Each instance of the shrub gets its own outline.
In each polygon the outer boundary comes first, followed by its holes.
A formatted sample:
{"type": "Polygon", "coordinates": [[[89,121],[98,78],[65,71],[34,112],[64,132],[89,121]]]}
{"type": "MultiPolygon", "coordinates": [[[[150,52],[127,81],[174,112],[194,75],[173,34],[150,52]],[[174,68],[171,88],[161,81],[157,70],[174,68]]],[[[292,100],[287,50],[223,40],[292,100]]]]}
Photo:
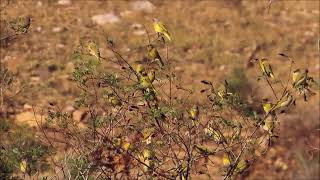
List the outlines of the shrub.
{"type": "Polygon", "coordinates": [[[261,76],[257,79],[266,81],[266,87],[271,88],[274,96],[272,100],[264,100],[263,104],[255,101],[254,106],[260,106],[264,113],[258,113],[246,99],[239,95],[250,85],[245,83],[246,78],[241,70],[235,69],[231,78],[220,85],[216,85],[208,80],[200,81],[205,87],[201,92],[206,100],[200,103],[189,100],[189,96],[193,96],[193,92],[183,87],[167,55],[158,55],[153,48],[166,48],[166,54],[169,54],[169,46],[165,39],[160,34],[152,39],[148,33],[149,42],[146,46],[146,54],[139,63],[131,62],[123,56],[117,48],[117,44],[108,37],[106,43],[108,50],[114,54],[112,58],[101,57],[98,44],[91,40],[82,40],[74,55],[76,66],[73,75],[74,80],[81,92],[80,96],[75,102],[77,107],[87,109],[88,117],[82,122],[75,122],[70,115],[66,114],[53,105],[48,121],[64,135],[70,147],[70,154],[64,164],[63,172],[65,177],[84,179],[91,177],[106,179],[138,178],[177,179],[188,179],[199,174],[205,174],[209,177],[221,175],[227,178],[245,175],[249,170],[250,165],[267,151],[277,137],[276,129],[280,120],[279,114],[287,112],[295,103],[294,91],[304,95],[306,100],[313,80],[306,72],[292,71],[293,61],[289,56],[282,54],[290,65],[289,76],[293,73],[293,87],[289,81],[282,83],[282,79],[274,76],[270,63],[264,58],[258,59],[261,76]],[[280,92],[276,92],[273,87],[280,84],[284,87],[280,92]],[[210,171],[213,166],[216,172],[210,171]],[[149,55],[151,51],[155,51],[153,55],[149,55]]]}

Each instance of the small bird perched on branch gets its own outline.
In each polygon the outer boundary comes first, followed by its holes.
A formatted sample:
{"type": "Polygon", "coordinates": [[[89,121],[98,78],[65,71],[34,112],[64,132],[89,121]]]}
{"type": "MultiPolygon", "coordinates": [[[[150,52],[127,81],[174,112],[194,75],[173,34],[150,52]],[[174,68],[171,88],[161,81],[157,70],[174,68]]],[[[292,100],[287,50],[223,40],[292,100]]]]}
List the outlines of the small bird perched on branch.
{"type": "Polygon", "coordinates": [[[280,110],[278,111],[283,112],[289,107],[293,104],[295,105],[295,101],[294,97],[290,94],[291,93],[287,91],[282,97],[270,110],[271,111],[275,111],[280,110]]]}
{"type": "Polygon", "coordinates": [[[147,58],[149,61],[153,61],[154,60],[158,63],[161,68],[165,65],[164,64],[160,55],[157,49],[151,44],[149,44],[148,46],[147,44],[148,55],[147,53],[147,58]]]}
{"type": "Polygon", "coordinates": [[[95,57],[100,61],[101,59],[100,52],[98,46],[94,41],[90,41],[89,43],[88,41],[87,47],[89,54],[95,57]]]}
{"type": "Polygon", "coordinates": [[[260,61],[259,62],[260,68],[263,74],[270,78],[274,79],[275,78],[274,75],[271,65],[267,62],[267,59],[263,58],[258,60],[260,61]]]}
{"type": "Polygon", "coordinates": [[[298,70],[293,71],[292,78],[292,84],[294,88],[306,82],[307,78],[307,76],[308,70],[307,70],[303,73],[299,70],[301,69],[296,69],[298,70]]]}
{"type": "Polygon", "coordinates": [[[31,23],[31,16],[26,16],[24,17],[20,16],[22,17],[18,17],[14,20],[9,22],[10,27],[18,34],[23,33],[27,33],[31,23]]]}
{"type": "Polygon", "coordinates": [[[157,19],[155,18],[154,17],[153,22],[154,29],[158,34],[163,35],[170,41],[171,41],[171,37],[170,34],[164,24],[157,19]]]}

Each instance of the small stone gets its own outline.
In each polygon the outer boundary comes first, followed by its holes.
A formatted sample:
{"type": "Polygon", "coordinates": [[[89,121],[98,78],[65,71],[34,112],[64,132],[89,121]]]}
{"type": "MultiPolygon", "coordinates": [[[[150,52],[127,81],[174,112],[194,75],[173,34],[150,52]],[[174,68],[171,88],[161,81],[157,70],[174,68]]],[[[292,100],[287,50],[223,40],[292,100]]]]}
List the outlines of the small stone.
{"type": "Polygon", "coordinates": [[[288,169],[288,165],[280,158],[278,158],[275,162],[274,164],[277,169],[277,170],[281,170],[284,171],[288,169]]]}
{"type": "Polygon", "coordinates": [[[58,3],[58,5],[70,5],[71,4],[71,0],[59,0],[58,3]]]}
{"type": "Polygon", "coordinates": [[[133,10],[138,11],[149,13],[152,13],[154,11],[155,7],[152,3],[146,0],[139,0],[141,1],[136,1],[131,3],[130,5],[133,10]]]}
{"type": "Polygon", "coordinates": [[[39,76],[34,76],[29,79],[34,82],[39,82],[41,80],[39,76]]]}
{"type": "Polygon", "coordinates": [[[73,119],[78,122],[82,121],[85,117],[87,113],[87,112],[83,110],[77,110],[73,112],[72,115],[73,119]]]}
{"type": "Polygon", "coordinates": [[[103,14],[92,16],[92,18],[91,18],[93,22],[99,25],[113,24],[116,23],[120,22],[120,18],[116,15],[113,13],[106,13],[108,14],[103,14]]]}
{"type": "Polygon", "coordinates": [[[75,108],[71,105],[69,105],[65,107],[64,110],[66,112],[70,113],[75,111],[75,108]]]}
{"type": "Polygon", "coordinates": [[[38,26],[36,29],[37,32],[41,32],[42,31],[42,27],[38,26]]]}
{"type": "Polygon", "coordinates": [[[131,28],[136,29],[134,30],[140,29],[144,26],[141,25],[143,24],[135,23],[131,25],[131,28]]]}
{"type": "Polygon", "coordinates": [[[223,71],[225,69],[225,65],[221,65],[219,68],[220,71],[223,71]]]}
{"type": "Polygon", "coordinates": [[[125,10],[125,11],[120,12],[120,16],[123,17],[127,17],[131,15],[132,13],[133,12],[129,10],[125,10]]]}
{"type": "Polygon", "coordinates": [[[28,104],[24,104],[23,109],[27,110],[31,110],[32,108],[32,106],[28,104]]]}
{"type": "Polygon", "coordinates": [[[61,27],[54,27],[52,30],[52,32],[57,33],[64,31],[63,30],[63,28],[61,27]]]}
{"type": "Polygon", "coordinates": [[[23,123],[27,124],[32,127],[36,127],[38,126],[37,124],[37,120],[38,122],[41,118],[41,115],[35,114],[33,112],[29,111],[25,112],[23,112],[19,114],[16,115],[16,119],[15,120],[17,124],[25,124],[23,123]]]}
{"type": "Polygon", "coordinates": [[[43,5],[42,1],[37,1],[37,4],[35,4],[39,7],[41,7],[43,5]]]}
{"type": "Polygon", "coordinates": [[[56,45],[57,48],[64,49],[65,47],[65,45],[60,43],[56,45]]]}
{"type": "Polygon", "coordinates": [[[48,72],[52,72],[50,73],[57,71],[58,70],[58,66],[55,64],[51,64],[49,65],[48,66],[48,72]]]}
{"type": "Polygon", "coordinates": [[[132,32],[134,33],[132,34],[140,36],[145,34],[147,33],[143,30],[137,30],[132,32]]]}

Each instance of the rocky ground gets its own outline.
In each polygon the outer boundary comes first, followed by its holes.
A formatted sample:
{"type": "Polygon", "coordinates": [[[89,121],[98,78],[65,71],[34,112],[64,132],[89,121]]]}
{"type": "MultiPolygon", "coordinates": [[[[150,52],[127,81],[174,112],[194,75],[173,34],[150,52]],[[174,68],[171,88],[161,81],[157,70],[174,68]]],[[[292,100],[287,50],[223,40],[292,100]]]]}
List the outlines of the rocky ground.
{"type": "MultiPolygon", "coordinates": [[[[145,50],[140,47],[147,42],[147,38],[144,26],[151,32],[152,19],[156,17],[163,21],[167,26],[172,34],[173,40],[170,46],[169,58],[175,66],[175,70],[182,78],[182,82],[187,87],[196,91],[200,90],[199,86],[193,86],[205,78],[214,82],[221,82],[225,79],[244,75],[251,88],[243,87],[250,94],[250,89],[256,89],[263,96],[270,96],[270,91],[263,88],[260,82],[255,81],[258,74],[258,70],[247,63],[250,58],[267,57],[271,60],[277,77],[285,77],[289,70],[289,65],[278,53],[287,53],[296,60],[295,67],[307,68],[312,76],[319,82],[319,1],[275,1],[271,5],[268,13],[268,1],[243,1],[239,0],[221,1],[198,1],[194,0],[186,1],[122,1],[46,0],[41,1],[33,0],[3,0],[1,4],[1,38],[12,33],[4,24],[5,20],[21,15],[31,15],[32,19],[30,33],[24,36],[20,36],[8,44],[2,45],[0,50],[1,60],[18,78],[20,87],[24,87],[9,104],[11,109],[10,122],[19,124],[25,122],[35,127],[33,105],[37,108],[36,117],[41,117],[40,110],[46,108],[49,103],[54,103],[66,111],[73,113],[73,117],[77,119],[81,118],[82,111],[74,107],[74,99],[78,92],[77,88],[71,78],[74,66],[72,54],[82,38],[88,38],[96,40],[100,44],[102,56],[110,57],[111,53],[104,48],[107,36],[113,38],[125,56],[131,62],[138,60],[145,50]],[[240,71],[241,75],[233,73],[236,69],[240,71]]],[[[274,145],[268,154],[251,168],[249,179],[315,179],[319,176],[319,128],[319,92],[317,88],[317,95],[313,96],[308,103],[301,101],[290,114],[284,116],[280,126],[278,142],[274,145]]],[[[161,49],[160,53],[165,53],[165,49],[161,49]]]]}

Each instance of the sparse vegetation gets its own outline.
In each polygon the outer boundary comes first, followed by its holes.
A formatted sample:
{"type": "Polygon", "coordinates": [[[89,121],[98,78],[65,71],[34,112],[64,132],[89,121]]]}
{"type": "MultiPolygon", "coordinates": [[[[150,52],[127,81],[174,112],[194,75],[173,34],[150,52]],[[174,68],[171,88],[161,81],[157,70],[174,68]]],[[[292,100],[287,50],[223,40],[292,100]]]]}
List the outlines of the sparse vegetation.
{"type": "MultiPolygon", "coordinates": [[[[34,53],[29,53],[27,58],[31,58],[30,74],[21,78],[20,71],[14,68],[1,55],[0,170],[0,179],[130,179],[215,179],[254,178],[262,159],[269,158],[275,147],[285,148],[282,126],[290,121],[297,123],[294,117],[307,111],[300,108],[317,103],[319,83],[313,67],[309,70],[299,62],[301,47],[296,41],[299,37],[288,35],[282,41],[273,38],[285,33],[286,29],[268,31],[270,23],[278,23],[271,14],[267,16],[267,20],[259,15],[259,10],[264,9],[281,17],[284,10],[272,3],[261,5],[239,0],[235,0],[226,3],[214,2],[217,7],[227,7],[238,11],[220,9],[230,13],[223,16],[208,13],[212,4],[208,2],[200,2],[189,10],[197,17],[202,17],[199,12],[207,15],[206,20],[199,18],[197,22],[185,16],[184,10],[175,14],[172,22],[158,14],[159,19],[166,21],[169,32],[165,31],[161,25],[153,30],[147,14],[136,15],[148,18],[138,20],[121,15],[126,26],[134,22],[133,34],[141,34],[135,36],[122,29],[122,25],[113,25],[106,31],[89,24],[85,26],[77,25],[81,38],[70,37],[75,41],[67,46],[65,41],[55,52],[43,50],[40,57],[34,53]],[[24,121],[34,124],[26,124],[17,118],[18,113],[28,111],[24,121]],[[247,38],[237,41],[231,41],[240,35],[247,38]],[[241,14],[245,17],[239,20],[232,18],[241,14]],[[61,64],[61,58],[68,60],[67,64],[61,64]],[[255,12],[251,12],[252,7],[258,8],[255,12]],[[36,58],[43,58],[40,64],[36,58]],[[205,21],[206,27],[200,26],[205,21]],[[242,28],[234,29],[239,24],[242,28]],[[254,40],[254,47],[249,47],[254,40]],[[62,93],[64,98],[58,98],[62,93]],[[253,27],[259,31],[252,31],[253,27]]],[[[23,48],[24,44],[14,44],[22,40],[30,45],[35,42],[26,39],[39,38],[43,29],[33,26],[33,16],[10,17],[7,24],[13,34],[1,39],[1,53],[5,49],[23,48]]],[[[297,153],[294,157],[300,165],[301,171],[295,171],[298,178],[310,177],[319,172],[310,167],[309,162],[317,166],[319,149],[313,147],[319,139],[313,135],[308,138],[316,141],[308,144],[307,151],[312,148],[312,160],[306,160],[307,156],[297,153]]],[[[277,171],[287,172],[292,169],[292,165],[284,163],[282,159],[271,158],[277,171]]],[[[54,27],[52,31],[66,35],[75,29],[74,22],[62,30],[54,27]]],[[[306,40],[305,52],[311,52],[309,45],[315,43],[311,40],[306,40]]],[[[152,2],[163,9],[170,6],[166,3],[152,2]]],[[[177,8],[184,4],[173,2],[172,7],[177,8]]],[[[115,4],[119,7],[125,7],[125,3],[115,4]]],[[[315,56],[306,53],[304,58],[315,56]]],[[[50,8],[51,3],[45,3],[46,8],[50,8]]],[[[0,12],[7,17],[6,10],[0,12]]],[[[50,35],[47,42],[52,42],[50,35]]],[[[313,22],[310,18],[305,17],[308,21],[313,22]]],[[[281,173],[276,177],[283,177],[281,173]]],[[[25,66],[21,72],[25,72],[25,66]]]]}

